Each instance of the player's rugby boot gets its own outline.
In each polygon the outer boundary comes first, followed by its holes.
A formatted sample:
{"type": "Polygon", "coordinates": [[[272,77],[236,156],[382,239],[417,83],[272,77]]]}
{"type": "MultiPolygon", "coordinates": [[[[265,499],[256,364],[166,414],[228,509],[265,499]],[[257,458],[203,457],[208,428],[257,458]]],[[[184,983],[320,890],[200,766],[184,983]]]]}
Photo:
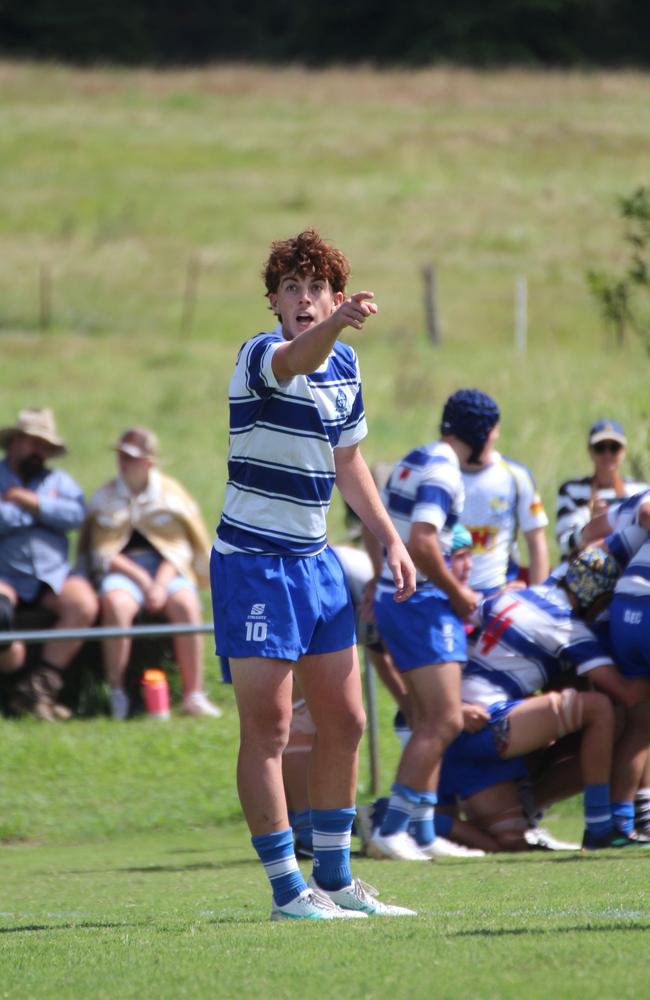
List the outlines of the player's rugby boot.
{"type": "Polygon", "coordinates": [[[363,918],[367,916],[365,912],[343,909],[335,904],[328,894],[317,888],[310,887],[304,890],[299,896],[282,906],[273,905],[270,921],[297,920],[323,920],[357,918],[363,918]]]}
{"type": "Polygon", "coordinates": [[[633,833],[629,835],[615,829],[601,838],[596,837],[587,830],[585,830],[582,843],[582,851],[590,851],[611,848],[624,848],[633,847],[650,849],[650,838],[633,833]]]}
{"type": "Polygon", "coordinates": [[[386,859],[412,861],[429,861],[428,856],[420,849],[412,838],[405,831],[384,836],[379,832],[372,835],[367,847],[367,856],[377,859],[386,859]]]}
{"type": "Polygon", "coordinates": [[[366,883],[358,879],[354,879],[350,885],[337,890],[327,890],[320,888],[312,877],[309,881],[310,886],[314,887],[320,894],[325,894],[339,907],[347,911],[373,916],[412,916],[417,915],[416,911],[403,907],[384,903],[377,898],[378,890],[366,883]]]}

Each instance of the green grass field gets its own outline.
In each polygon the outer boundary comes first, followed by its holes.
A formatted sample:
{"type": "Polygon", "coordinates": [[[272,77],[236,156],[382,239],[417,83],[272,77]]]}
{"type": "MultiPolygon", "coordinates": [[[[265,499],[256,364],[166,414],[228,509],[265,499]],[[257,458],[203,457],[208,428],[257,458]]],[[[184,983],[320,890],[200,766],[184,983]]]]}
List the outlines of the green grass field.
{"type": "MultiPolygon", "coordinates": [[[[585,428],[597,417],[610,414],[625,422],[637,471],[648,476],[648,357],[634,339],[618,352],[602,331],[584,280],[587,267],[618,267],[623,253],[615,198],[650,180],[650,76],[633,73],[485,73],[441,69],[411,73],[228,67],[182,72],[96,70],[0,63],[0,426],[10,425],[23,405],[52,405],[71,452],[65,464],[89,492],[113,472],[109,444],[124,427],[140,421],[160,431],[168,469],[198,497],[210,527],[216,522],[223,492],[227,435],[226,390],[235,352],[244,338],[270,322],[258,275],[270,241],[312,223],[346,250],[353,264],[353,288],[374,288],[381,313],[354,343],[360,355],[370,433],[364,452],[370,461],[393,458],[436,433],[441,403],[459,385],[478,384],[502,403],[502,447],[534,470],[551,516],[558,482],[585,467],[585,428]],[[426,341],[420,270],[433,261],[437,272],[443,344],[434,350],[426,341]],[[514,282],[523,273],[529,284],[529,344],[525,356],[513,351],[514,282]],[[200,265],[193,321],[182,323],[185,277],[192,258],[200,265]],[[39,291],[39,273],[52,285],[48,302],[39,291]]],[[[209,691],[226,709],[219,722],[175,718],[167,725],[141,719],[120,727],[102,719],[45,727],[29,721],[0,721],[0,994],[9,997],[194,997],[338,995],[357,997],[567,997],[594,992],[603,997],[645,996],[643,943],[650,923],[646,856],[541,856],[441,862],[421,868],[359,860],[357,874],[380,886],[385,897],[420,909],[418,920],[300,929],[268,924],[268,893],[241,820],[233,782],[237,724],[231,690],[219,686],[214,658],[206,653],[209,691]]],[[[390,783],[396,756],[388,700],[380,698],[382,789],[390,783]]],[[[579,803],[555,808],[548,823],[560,836],[580,836],[579,803]]],[[[343,538],[340,506],[333,504],[331,540],[343,538]]],[[[363,758],[361,797],[370,796],[363,758]]]]}

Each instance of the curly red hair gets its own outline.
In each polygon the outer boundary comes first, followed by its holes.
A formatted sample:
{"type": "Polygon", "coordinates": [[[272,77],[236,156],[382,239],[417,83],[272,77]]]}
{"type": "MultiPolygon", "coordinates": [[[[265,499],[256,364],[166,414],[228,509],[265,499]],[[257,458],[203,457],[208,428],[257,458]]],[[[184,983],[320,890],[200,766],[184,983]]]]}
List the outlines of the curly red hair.
{"type": "Polygon", "coordinates": [[[311,274],[328,281],[333,292],[344,292],[350,272],[349,262],[342,252],[325,241],[315,229],[309,228],[294,237],[284,240],[275,241],[271,244],[270,253],[262,274],[267,291],[266,295],[277,293],[282,277],[292,274],[304,275],[311,274]]]}

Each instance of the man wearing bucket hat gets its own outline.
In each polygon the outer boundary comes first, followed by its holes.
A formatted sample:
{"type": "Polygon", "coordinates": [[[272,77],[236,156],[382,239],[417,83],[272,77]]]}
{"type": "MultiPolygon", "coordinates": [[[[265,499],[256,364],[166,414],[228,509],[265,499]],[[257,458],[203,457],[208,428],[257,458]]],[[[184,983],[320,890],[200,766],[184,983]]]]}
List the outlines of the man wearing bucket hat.
{"type": "MultiPolygon", "coordinates": [[[[210,543],[197,503],[178,482],[158,470],[159,445],[156,433],[144,427],[132,427],[123,433],[113,447],[117,454],[118,475],[98,489],[91,499],[79,546],[81,557],[87,559],[99,589],[102,625],[129,628],[140,609],[160,614],[173,623],[199,625],[202,617],[197,585],[207,586],[210,543]]],[[[209,701],[202,689],[203,673],[203,639],[197,634],[174,636],[174,651],[183,686],[183,710],[186,714],[219,717],[222,711],[209,701]]],[[[126,719],[131,708],[124,684],[131,646],[129,638],[115,638],[103,642],[104,665],[111,692],[112,715],[117,719],[126,719]]]]}
{"type": "MultiPolygon", "coordinates": [[[[44,408],[29,408],[21,411],[15,424],[0,429],[0,445],[7,455],[0,463],[0,630],[12,630],[16,606],[40,606],[55,614],[57,628],[83,628],[92,624],[97,614],[97,601],[90,585],[83,577],[72,574],[68,558],[68,533],[80,527],[84,516],[84,497],[80,486],[64,470],[47,468],[47,460],[66,454],[66,445],[58,435],[52,410],[44,408]]],[[[68,716],[69,712],[56,701],[63,684],[63,673],[80,646],[78,641],[47,642],[42,649],[41,662],[30,671],[20,670],[25,660],[25,647],[22,643],[0,644],[0,671],[15,673],[15,691],[10,700],[16,711],[28,711],[48,721],[68,716]]]]}

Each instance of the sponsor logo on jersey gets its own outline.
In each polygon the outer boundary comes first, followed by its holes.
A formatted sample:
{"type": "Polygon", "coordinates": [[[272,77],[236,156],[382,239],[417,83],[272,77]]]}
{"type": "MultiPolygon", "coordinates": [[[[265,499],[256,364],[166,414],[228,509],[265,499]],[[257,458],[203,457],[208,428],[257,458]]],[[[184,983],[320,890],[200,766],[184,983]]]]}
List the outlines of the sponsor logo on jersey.
{"type": "Polygon", "coordinates": [[[545,513],[542,500],[536,496],[529,506],[529,510],[531,514],[536,515],[545,513]]]}
{"type": "Polygon", "coordinates": [[[404,467],[400,470],[398,479],[401,481],[406,480],[409,476],[411,472],[410,468],[404,467]]]}
{"type": "Polygon", "coordinates": [[[490,552],[495,548],[499,527],[489,526],[466,526],[472,537],[472,548],[474,553],[479,553],[490,552]]]}

